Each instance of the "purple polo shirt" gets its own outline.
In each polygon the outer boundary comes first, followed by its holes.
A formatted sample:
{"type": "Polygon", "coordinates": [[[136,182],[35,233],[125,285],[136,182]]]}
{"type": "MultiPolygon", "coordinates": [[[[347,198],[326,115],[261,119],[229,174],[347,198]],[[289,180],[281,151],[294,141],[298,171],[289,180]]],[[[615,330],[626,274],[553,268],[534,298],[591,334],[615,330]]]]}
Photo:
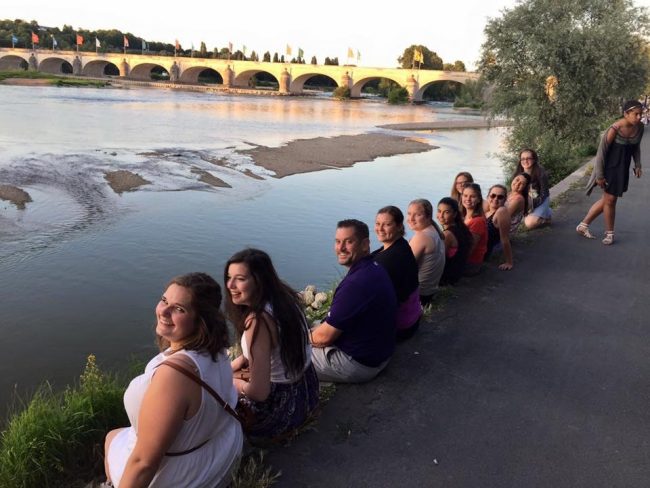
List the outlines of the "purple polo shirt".
{"type": "Polygon", "coordinates": [[[330,325],[343,332],[333,344],[356,361],[368,367],[376,367],[391,357],[395,347],[397,301],[393,285],[387,273],[382,266],[376,263],[371,256],[367,256],[354,264],[336,289],[328,316],[325,320],[330,325]]]}

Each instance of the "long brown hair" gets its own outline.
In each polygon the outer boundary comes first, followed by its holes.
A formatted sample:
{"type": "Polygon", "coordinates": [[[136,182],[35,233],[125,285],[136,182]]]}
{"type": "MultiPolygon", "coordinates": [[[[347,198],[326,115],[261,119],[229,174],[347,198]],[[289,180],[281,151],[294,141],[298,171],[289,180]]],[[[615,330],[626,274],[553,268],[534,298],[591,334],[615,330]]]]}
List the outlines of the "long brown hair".
{"type": "MultiPolygon", "coordinates": [[[[229,339],[227,323],[223,314],[220,309],[222,300],[221,287],[212,277],[204,273],[197,272],[182,275],[172,278],[164,289],[166,290],[173,284],[189,290],[191,297],[191,306],[196,315],[197,332],[184,343],[183,348],[187,350],[204,351],[209,353],[214,361],[217,354],[223,349],[229,346],[229,339]]],[[[169,341],[156,334],[156,341],[161,352],[170,346],[169,341]]]]}
{"type": "MultiPolygon", "coordinates": [[[[476,183],[469,183],[465,185],[463,191],[469,188],[478,194],[479,198],[477,205],[472,209],[472,215],[475,217],[480,216],[484,216],[483,203],[483,199],[480,185],[476,183]]],[[[464,218],[467,216],[467,209],[461,203],[462,214],[464,218]]]]}
{"type": "Polygon", "coordinates": [[[458,201],[460,200],[460,194],[456,189],[456,180],[461,176],[465,177],[467,179],[466,183],[473,183],[474,181],[473,177],[469,172],[463,171],[457,174],[454,179],[453,182],[451,190],[450,196],[458,201]]]}

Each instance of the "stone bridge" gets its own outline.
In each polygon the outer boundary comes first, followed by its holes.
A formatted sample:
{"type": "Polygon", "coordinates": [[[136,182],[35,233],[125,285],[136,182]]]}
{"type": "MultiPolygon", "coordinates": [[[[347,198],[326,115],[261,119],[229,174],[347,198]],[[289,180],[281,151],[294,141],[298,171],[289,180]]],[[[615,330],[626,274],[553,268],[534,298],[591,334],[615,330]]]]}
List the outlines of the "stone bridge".
{"type": "Polygon", "coordinates": [[[199,75],[207,71],[213,75],[218,74],[225,88],[250,88],[252,78],[259,73],[267,73],[278,81],[278,91],[283,94],[301,94],[305,84],[309,79],[319,75],[328,77],[338,86],[349,86],[353,98],[360,97],[362,88],[370,81],[384,78],[393,81],[408,90],[411,101],[422,101],[425,90],[435,82],[451,81],[462,84],[479,78],[477,73],[430,70],[417,70],[393,68],[379,68],[352,66],[341,66],[241,61],[218,59],[176,57],[144,54],[102,53],[0,48],[0,70],[27,69],[53,74],[71,74],[79,76],[100,77],[117,76],[133,80],[151,81],[153,72],[164,73],[173,82],[199,84],[199,75]]]}

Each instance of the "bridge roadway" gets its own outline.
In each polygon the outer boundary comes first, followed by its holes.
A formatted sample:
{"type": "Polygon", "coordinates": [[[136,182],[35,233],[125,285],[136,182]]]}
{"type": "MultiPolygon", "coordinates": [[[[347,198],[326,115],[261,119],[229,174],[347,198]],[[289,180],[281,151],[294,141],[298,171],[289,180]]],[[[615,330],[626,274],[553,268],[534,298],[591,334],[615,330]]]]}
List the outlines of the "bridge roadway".
{"type": "Polygon", "coordinates": [[[476,73],[433,70],[416,70],[393,68],[383,68],[242,61],[217,59],[177,57],[142,54],[105,53],[0,48],[0,70],[22,69],[26,66],[31,70],[54,74],[72,73],[79,76],[106,77],[111,71],[126,79],[151,81],[154,68],[167,70],[171,82],[198,83],[199,75],[210,68],[220,75],[226,88],[248,88],[252,77],[259,73],[267,73],[275,77],[279,85],[279,92],[285,94],[302,94],[305,83],[311,78],[320,75],[329,77],[339,86],[350,87],[352,97],[359,97],[364,86],[370,81],[386,78],[406,88],[412,101],[422,101],[425,90],[435,82],[450,81],[462,84],[479,77],[476,73]]]}

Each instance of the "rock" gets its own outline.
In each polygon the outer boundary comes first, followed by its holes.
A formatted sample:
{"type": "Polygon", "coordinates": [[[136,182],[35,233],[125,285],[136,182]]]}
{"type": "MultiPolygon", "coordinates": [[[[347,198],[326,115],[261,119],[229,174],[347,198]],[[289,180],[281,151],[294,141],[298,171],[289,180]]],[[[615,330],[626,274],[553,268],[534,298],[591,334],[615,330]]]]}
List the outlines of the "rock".
{"type": "Polygon", "coordinates": [[[320,293],[316,293],[314,299],[317,301],[324,302],[326,301],[328,297],[327,293],[323,292],[318,292],[320,293]]]}
{"type": "Polygon", "coordinates": [[[305,305],[309,305],[313,303],[314,301],[314,293],[310,290],[305,290],[303,293],[303,301],[305,305]]]}

